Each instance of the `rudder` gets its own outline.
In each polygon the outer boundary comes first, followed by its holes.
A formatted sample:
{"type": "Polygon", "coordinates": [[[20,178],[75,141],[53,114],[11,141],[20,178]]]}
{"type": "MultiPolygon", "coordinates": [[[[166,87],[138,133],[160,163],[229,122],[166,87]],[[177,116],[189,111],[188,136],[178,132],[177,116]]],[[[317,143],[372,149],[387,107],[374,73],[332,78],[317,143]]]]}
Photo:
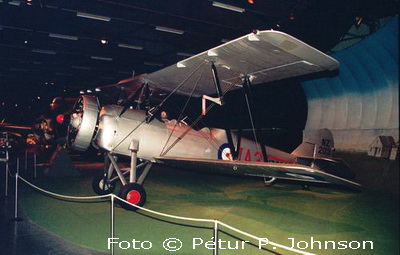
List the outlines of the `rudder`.
{"type": "Polygon", "coordinates": [[[303,135],[303,143],[298,146],[291,154],[298,157],[317,158],[333,158],[334,149],[334,141],[333,136],[331,131],[325,128],[326,129],[320,129],[316,130],[308,131],[303,135]]]}

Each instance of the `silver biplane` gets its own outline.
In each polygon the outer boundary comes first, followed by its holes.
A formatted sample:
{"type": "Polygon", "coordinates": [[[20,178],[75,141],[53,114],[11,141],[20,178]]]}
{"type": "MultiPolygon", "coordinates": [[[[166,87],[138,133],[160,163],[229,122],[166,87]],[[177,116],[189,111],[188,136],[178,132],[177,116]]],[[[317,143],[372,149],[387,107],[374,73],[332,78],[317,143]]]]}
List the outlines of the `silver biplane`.
{"type": "Polygon", "coordinates": [[[181,61],[176,64],[150,74],[136,76],[121,82],[117,86],[129,90],[130,94],[127,100],[136,100],[139,104],[147,100],[158,91],[168,92],[166,96],[154,107],[143,110],[130,108],[119,101],[120,105],[105,105],[101,107],[97,97],[93,95],[84,95],[79,98],[75,105],[69,121],[68,142],[71,148],[83,152],[91,145],[106,152],[106,158],[110,163],[102,175],[93,179],[93,189],[98,195],[113,192],[116,181],[120,180],[122,184],[120,196],[132,204],[143,206],[146,200],[146,194],[143,184],[153,164],[163,164],[168,166],[226,174],[254,176],[264,178],[266,184],[270,185],[277,179],[297,180],[306,183],[320,183],[335,184],[359,189],[359,184],[349,180],[352,176],[345,164],[332,158],[333,146],[332,136],[323,131],[312,141],[306,141],[290,154],[265,146],[255,131],[255,141],[242,138],[241,132],[212,128],[193,129],[194,125],[214,106],[224,104],[224,95],[233,89],[241,89],[246,100],[252,124],[254,123],[250,108],[250,90],[252,85],[261,84],[292,77],[318,72],[336,70],[339,65],[337,61],[323,53],[291,36],[281,32],[270,30],[266,31],[256,31],[181,61]],[[202,113],[191,125],[186,124],[182,115],[176,120],[162,120],[156,117],[164,103],[174,94],[202,99],[202,113]],[[120,171],[116,158],[121,155],[131,157],[130,171],[120,171]],[[137,168],[143,168],[139,176],[137,168]]]}

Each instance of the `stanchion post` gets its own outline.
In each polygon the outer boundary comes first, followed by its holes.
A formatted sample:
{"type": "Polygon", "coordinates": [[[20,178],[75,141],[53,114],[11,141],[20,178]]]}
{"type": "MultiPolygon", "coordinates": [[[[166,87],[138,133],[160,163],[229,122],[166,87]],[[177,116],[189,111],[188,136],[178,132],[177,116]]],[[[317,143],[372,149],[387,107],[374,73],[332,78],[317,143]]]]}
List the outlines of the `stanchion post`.
{"type": "MultiPolygon", "coordinates": [[[[214,220],[214,234],[213,232],[214,240],[215,244],[219,244],[218,239],[218,221],[216,220],[214,220]]],[[[215,245],[214,251],[213,255],[218,255],[218,245],[215,245]]]]}
{"type": "Polygon", "coordinates": [[[23,219],[18,217],[18,187],[19,169],[19,158],[17,158],[17,167],[15,175],[15,190],[14,213],[14,218],[10,221],[17,222],[22,221],[23,219]]]}
{"type": "MultiPolygon", "coordinates": [[[[114,194],[111,194],[111,199],[110,216],[110,237],[112,241],[114,237],[114,210],[114,194]]],[[[111,243],[111,250],[110,248],[111,255],[114,255],[114,243],[111,243]]]]}
{"type": "Polygon", "coordinates": [[[25,168],[24,168],[26,172],[28,169],[28,149],[25,149],[25,161],[24,159],[25,164],[25,168]]]}
{"type": "Polygon", "coordinates": [[[6,156],[5,167],[5,197],[9,196],[8,195],[8,176],[9,172],[8,174],[9,170],[8,159],[6,156]]]}
{"type": "Polygon", "coordinates": [[[34,177],[36,180],[37,176],[37,168],[36,164],[37,162],[36,153],[34,153],[34,177]]]}

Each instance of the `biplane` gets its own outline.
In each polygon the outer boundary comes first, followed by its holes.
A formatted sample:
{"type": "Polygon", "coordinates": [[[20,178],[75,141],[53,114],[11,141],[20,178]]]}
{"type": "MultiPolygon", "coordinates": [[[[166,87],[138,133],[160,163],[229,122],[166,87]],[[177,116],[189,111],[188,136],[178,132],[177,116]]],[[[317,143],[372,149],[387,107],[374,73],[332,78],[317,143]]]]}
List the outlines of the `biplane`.
{"type": "MultiPolygon", "coordinates": [[[[269,185],[280,179],[301,181],[303,183],[321,183],[341,185],[352,188],[360,188],[359,184],[350,180],[353,176],[347,165],[332,158],[333,148],[333,137],[322,130],[313,141],[305,141],[291,153],[286,153],[265,145],[256,133],[251,108],[251,87],[258,84],[267,87],[269,82],[324,71],[330,72],[338,68],[339,63],[334,59],[288,34],[272,30],[256,31],[181,61],[176,64],[152,73],[135,76],[115,85],[130,93],[115,104],[101,106],[96,95],[83,95],[77,101],[69,118],[68,143],[71,148],[82,152],[92,145],[105,152],[109,165],[101,176],[95,177],[93,181],[93,189],[98,194],[106,194],[114,191],[116,180],[122,183],[119,195],[131,204],[143,206],[146,200],[146,192],[143,186],[153,164],[159,164],[193,170],[217,173],[260,177],[269,185]],[[240,88],[245,99],[254,132],[254,141],[242,137],[240,130],[234,133],[231,129],[203,128],[198,130],[193,127],[213,107],[223,106],[226,93],[240,88]],[[176,120],[171,120],[158,118],[163,105],[173,95],[183,95],[189,98],[200,98],[202,103],[201,115],[188,125],[182,113],[176,120]],[[127,156],[131,158],[129,171],[122,171],[117,163],[118,156],[127,156]],[[161,95],[165,96],[154,106],[149,106],[146,102],[161,95]],[[138,104],[147,106],[132,108],[126,103],[133,100],[138,104]]],[[[128,210],[135,208],[124,205],[128,210]]],[[[92,91],[101,91],[101,87],[92,91]]]]}

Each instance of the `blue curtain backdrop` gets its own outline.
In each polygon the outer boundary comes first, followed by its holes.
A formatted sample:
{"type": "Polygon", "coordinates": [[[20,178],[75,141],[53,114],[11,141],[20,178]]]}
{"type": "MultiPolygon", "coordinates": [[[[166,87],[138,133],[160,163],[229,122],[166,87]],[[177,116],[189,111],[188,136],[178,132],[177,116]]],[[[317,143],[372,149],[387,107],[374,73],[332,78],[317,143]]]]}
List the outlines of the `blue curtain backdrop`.
{"type": "Polygon", "coordinates": [[[324,78],[307,81],[302,84],[308,103],[308,115],[304,135],[305,137],[311,130],[327,128],[333,131],[336,148],[346,150],[357,150],[366,151],[370,143],[379,135],[392,135],[398,142],[399,130],[399,73],[398,30],[398,16],[390,20],[383,28],[354,46],[332,55],[340,63],[339,74],[332,78],[324,78]]]}

